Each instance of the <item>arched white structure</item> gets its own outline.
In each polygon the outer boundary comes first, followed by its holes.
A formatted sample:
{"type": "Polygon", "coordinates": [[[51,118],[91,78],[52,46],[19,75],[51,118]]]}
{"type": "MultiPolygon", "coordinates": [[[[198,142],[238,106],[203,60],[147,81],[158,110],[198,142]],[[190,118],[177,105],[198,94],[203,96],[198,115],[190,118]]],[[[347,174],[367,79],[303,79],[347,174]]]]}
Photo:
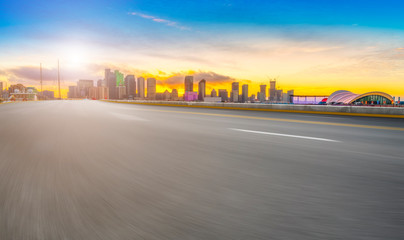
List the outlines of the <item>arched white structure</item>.
{"type": "Polygon", "coordinates": [[[392,97],[386,93],[382,92],[370,92],[363,94],[356,94],[349,91],[343,90],[339,90],[330,95],[327,100],[327,104],[353,104],[356,102],[361,102],[361,99],[367,103],[368,101],[375,102],[379,101],[379,104],[390,104],[394,101],[392,97]],[[370,100],[372,99],[376,99],[374,101],[370,100]]]}

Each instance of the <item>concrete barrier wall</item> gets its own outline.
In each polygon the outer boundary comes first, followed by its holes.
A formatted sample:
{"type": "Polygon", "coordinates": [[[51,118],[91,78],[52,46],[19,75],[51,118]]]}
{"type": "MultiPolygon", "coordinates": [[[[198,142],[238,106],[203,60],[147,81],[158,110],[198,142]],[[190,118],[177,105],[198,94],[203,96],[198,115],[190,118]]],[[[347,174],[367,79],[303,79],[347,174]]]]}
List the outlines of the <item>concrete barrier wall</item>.
{"type": "Polygon", "coordinates": [[[245,110],[270,111],[287,112],[313,113],[347,115],[369,116],[382,117],[397,117],[404,118],[404,107],[385,107],[353,106],[329,105],[305,105],[285,104],[281,104],[239,103],[216,103],[196,102],[174,101],[153,101],[131,100],[108,100],[108,102],[114,102],[138,104],[150,105],[171,106],[196,107],[207,108],[232,109],[245,110]]]}

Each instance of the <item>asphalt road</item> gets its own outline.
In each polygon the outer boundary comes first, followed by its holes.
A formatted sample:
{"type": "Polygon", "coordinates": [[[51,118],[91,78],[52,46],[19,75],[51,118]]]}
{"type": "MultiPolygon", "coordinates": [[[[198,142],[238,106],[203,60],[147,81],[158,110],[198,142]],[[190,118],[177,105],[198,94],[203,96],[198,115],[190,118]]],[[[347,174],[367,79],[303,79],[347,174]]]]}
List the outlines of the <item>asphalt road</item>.
{"type": "Polygon", "coordinates": [[[303,239],[404,239],[404,119],[392,119],[300,114],[146,106],[89,101],[84,100],[17,103],[0,105],[0,239],[64,239],[303,239]]]}

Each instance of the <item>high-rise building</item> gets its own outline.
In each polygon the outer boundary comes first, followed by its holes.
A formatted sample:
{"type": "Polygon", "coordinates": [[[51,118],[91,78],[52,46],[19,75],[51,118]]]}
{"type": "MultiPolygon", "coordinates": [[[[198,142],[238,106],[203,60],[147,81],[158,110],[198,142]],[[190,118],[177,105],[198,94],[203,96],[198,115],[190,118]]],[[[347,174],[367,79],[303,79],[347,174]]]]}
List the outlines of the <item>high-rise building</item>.
{"type": "Polygon", "coordinates": [[[245,103],[246,102],[248,101],[248,86],[249,85],[245,84],[243,85],[242,86],[242,91],[241,102],[245,103]]]}
{"type": "Polygon", "coordinates": [[[69,86],[68,97],[69,98],[78,98],[78,93],[77,86],[69,86]]]}
{"type": "Polygon", "coordinates": [[[147,98],[150,100],[155,100],[156,98],[156,79],[154,78],[147,78],[147,98]]]}
{"type": "Polygon", "coordinates": [[[266,100],[266,85],[260,85],[260,92],[258,100],[261,102],[265,102],[266,100]]]}
{"type": "Polygon", "coordinates": [[[280,102],[282,102],[283,95],[283,91],[281,88],[280,90],[276,90],[276,96],[275,101],[280,102]]]}
{"type": "Polygon", "coordinates": [[[97,87],[103,87],[104,85],[104,80],[101,79],[97,81],[97,87]]]}
{"type": "Polygon", "coordinates": [[[220,89],[218,90],[219,96],[220,97],[221,97],[222,102],[227,102],[228,100],[228,91],[225,89],[220,89]]]}
{"type": "Polygon", "coordinates": [[[232,85],[231,98],[231,102],[239,102],[239,83],[237,82],[233,82],[232,85]]]}
{"type": "Polygon", "coordinates": [[[164,96],[165,98],[164,94],[164,93],[159,92],[161,93],[156,93],[156,100],[164,100],[164,96]]]}
{"type": "Polygon", "coordinates": [[[139,77],[138,79],[137,77],[137,82],[138,96],[139,98],[144,99],[145,97],[145,79],[143,77],[139,77]]]}
{"type": "Polygon", "coordinates": [[[89,98],[92,99],[98,99],[97,88],[99,87],[91,87],[89,90],[89,98]]]}
{"type": "Polygon", "coordinates": [[[133,75],[127,75],[125,78],[125,83],[126,91],[127,98],[132,99],[136,96],[136,83],[135,76],[133,75]]]}
{"type": "Polygon", "coordinates": [[[110,69],[105,69],[104,79],[106,83],[109,77],[109,75],[113,74],[110,69]]]}
{"type": "Polygon", "coordinates": [[[196,92],[185,92],[184,95],[184,101],[194,101],[198,100],[198,93],[196,92]]]}
{"type": "Polygon", "coordinates": [[[113,74],[110,69],[105,69],[105,72],[103,81],[103,85],[109,88],[109,84],[108,86],[110,76],[113,75],[113,74]]]}
{"type": "Polygon", "coordinates": [[[106,87],[91,87],[89,91],[89,98],[92,99],[97,99],[95,100],[104,99],[108,99],[108,88],[106,87]]]}
{"type": "Polygon", "coordinates": [[[269,98],[270,101],[276,101],[276,80],[270,80],[269,98]]]}
{"type": "Polygon", "coordinates": [[[185,79],[185,92],[193,92],[193,76],[186,76],[185,79]]]}
{"type": "Polygon", "coordinates": [[[98,99],[109,99],[109,92],[107,87],[98,87],[98,99]]]}
{"type": "Polygon", "coordinates": [[[198,100],[200,101],[204,101],[204,99],[206,96],[206,81],[207,80],[203,79],[199,82],[198,87],[198,100]]]}
{"type": "Polygon", "coordinates": [[[294,94],[294,90],[290,90],[285,94],[284,95],[284,102],[287,103],[293,103],[292,98],[294,94]]]}
{"type": "Polygon", "coordinates": [[[217,97],[217,93],[215,89],[212,89],[211,93],[211,97],[217,97]]]}
{"type": "Polygon", "coordinates": [[[252,102],[255,102],[256,96],[253,94],[252,94],[249,100],[252,102]]]}
{"type": "Polygon", "coordinates": [[[79,80],[77,84],[77,88],[79,96],[77,96],[81,98],[85,98],[89,97],[89,89],[92,87],[94,87],[94,81],[92,80],[79,80]]]}
{"type": "Polygon", "coordinates": [[[171,100],[177,101],[178,99],[178,90],[177,89],[173,89],[171,93],[171,98],[170,96],[171,100]]]}
{"type": "Polygon", "coordinates": [[[124,77],[123,73],[122,73],[117,70],[115,70],[114,74],[115,73],[116,80],[116,84],[117,88],[119,86],[124,86],[124,77]]]}
{"type": "Polygon", "coordinates": [[[116,90],[117,98],[119,99],[123,99],[127,98],[127,94],[126,96],[127,93],[126,86],[122,85],[118,86],[117,85],[116,90]]]}
{"type": "Polygon", "coordinates": [[[117,99],[116,84],[116,76],[112,71],[111,73],[110,69],[105,69],[105,79],[106,85],[108,88],[108,95],[109,99],[117,99]]]}
{"type": "Polygon", "coordinates": [[[171,96],[170,92],[168,90],[164,90],[166,91],[163,93],[163,100],[166,100],[164,101],[170,100],[171,96]]]}

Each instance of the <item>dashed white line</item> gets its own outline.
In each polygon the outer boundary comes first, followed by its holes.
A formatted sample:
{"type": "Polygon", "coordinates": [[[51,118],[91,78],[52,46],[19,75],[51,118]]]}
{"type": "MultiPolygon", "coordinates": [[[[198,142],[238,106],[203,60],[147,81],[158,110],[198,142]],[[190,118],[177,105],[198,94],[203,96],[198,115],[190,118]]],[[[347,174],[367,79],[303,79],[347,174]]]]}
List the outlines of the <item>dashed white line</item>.
{"type": "Polygon", "coordinates": [[[335,142],[340,142],[342,141],[334,140],[330,139],[313,137],[296,135],[285,134],[269,132],[258,131],[241,129],[231,128],[228,129],[232,130],[242,132],[252,133],[268,135],[277,136],[288,137],[304,139],[320,141],[335,142]]]}

